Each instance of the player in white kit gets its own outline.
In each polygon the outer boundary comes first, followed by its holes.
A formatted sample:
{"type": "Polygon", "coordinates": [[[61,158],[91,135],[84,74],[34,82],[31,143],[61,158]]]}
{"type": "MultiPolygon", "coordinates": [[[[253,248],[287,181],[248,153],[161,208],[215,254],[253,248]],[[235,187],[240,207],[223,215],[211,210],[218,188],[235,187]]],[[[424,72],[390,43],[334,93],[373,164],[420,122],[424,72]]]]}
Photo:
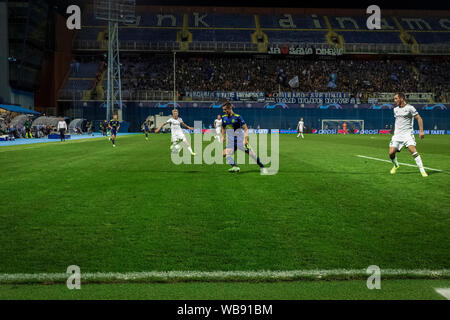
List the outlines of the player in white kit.
{"type": "Polygon", "coordinates": [[[414,118],[417,119],[419,127],[419,136],[422,140],[424,138],[423,121],[415,108],[411,105],[406,103],[404,93],[395,93],[394,99],[397,106],[394,109],[395,125],[394,134],[390,143],[389,156],[394,165],[390,172],[391,174],[395,174],[399,166],[396,153],[401,151],[402,147],[407,147],[411,153],[423,177],[427,177],[428,176],[425,170],[420,156],[416,149],[416,141],[415,141],[413,128],[414,122],[414,118]]]}
{"type": "Polygon", "coordinates": [[[304,139],[303,133],[304,127],[304,123],[303,118],[300,118],[300,121],[298,122],[297,129],[298,133],[297,138],[301,135],[302,139],[304,139]]]}
{"type": "Polygon", "coordinates": [[[215,139],[217,139],[219,143],[221,142],[222,128],[222,120],[220,115],[218,115],[214,122],[215,131],[216,131],[215,139]]]}
{"type": "Polygon", "coordinates": [[[165,125],[170,124],[171,128],[171,136],[172,144],[170,149],[172,150],[179,142],[180,140],[184,142],[187,147],[189,151],[192,155],[195,155],[184,134],[182,131],[181,126],[183,126],[188,129],[193,130],[195,129],[187,125],[183,122],[182,118],[178,117],[178,110],[174,109],[173,111],[172,109],[172,117],[162,124],[159,128],[155,130],[155,133],[159,133],[159,132],[165,125]]]}

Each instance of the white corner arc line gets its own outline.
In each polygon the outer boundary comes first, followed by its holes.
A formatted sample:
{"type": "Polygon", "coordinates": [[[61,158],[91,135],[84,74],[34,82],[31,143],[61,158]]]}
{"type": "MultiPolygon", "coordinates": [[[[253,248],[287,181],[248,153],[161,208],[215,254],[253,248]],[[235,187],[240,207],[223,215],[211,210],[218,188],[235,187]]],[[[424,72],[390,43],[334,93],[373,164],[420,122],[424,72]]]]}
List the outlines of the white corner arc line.
{"type": "Polygon", "coordinates": [[[450,288],[436,288],[435,291],[446,298],[448,300],[450,300],[450,288]]]}
{"type": "MultiPolygon", "coordinates": [[[[391,161],[389,160],[376,158],[362,155],[355,155],[358,157],[367,159],[374,160],[391,163],[391,161]]],[[[448,173],[448,172],[438,169],[431,168],[427,167],[424,167],[425,169],[433,171],[448,173]]],[[[400,163],[399,161],[399,164],[406,166],[413,167],[417,168],[417,165],[410,164],[406,163],[400,163]]]]}

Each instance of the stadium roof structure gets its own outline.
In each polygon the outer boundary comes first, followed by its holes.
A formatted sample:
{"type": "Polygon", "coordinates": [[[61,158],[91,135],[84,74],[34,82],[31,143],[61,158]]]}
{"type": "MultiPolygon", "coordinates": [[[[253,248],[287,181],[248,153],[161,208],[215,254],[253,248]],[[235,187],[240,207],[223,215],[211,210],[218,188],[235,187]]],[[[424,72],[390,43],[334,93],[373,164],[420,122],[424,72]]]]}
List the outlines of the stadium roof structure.
{"type": "Polygon", "coordinates": [[[24,108],[20,106],[14,105],[8,105],[0,104],[0,109],[3,109],[7,111],[20,113],[31,114],[39,115],[41,113],[30,109],[24,108]]]}
{"type": "Polygon", "coordinates": [[[201,0],[136,0],[136,5],[152,5],[175,6],[185,6],[226,7],[255,7],[278,8],[336,8],[355,9],[366,8],[371,5],[376,4],[382,9],[391,9],[431,10],[450,10],[448,2],[440,0],[415,1],[407,0],[398,0],[394,1],[386,0],[379,0],[375,3],[371,0],[347,0],[337,2],[333,0],[328,0],[316,1],[310,0],[304,1],[282,0],[229,0],[225,2],[221,1],[201,0]]]}

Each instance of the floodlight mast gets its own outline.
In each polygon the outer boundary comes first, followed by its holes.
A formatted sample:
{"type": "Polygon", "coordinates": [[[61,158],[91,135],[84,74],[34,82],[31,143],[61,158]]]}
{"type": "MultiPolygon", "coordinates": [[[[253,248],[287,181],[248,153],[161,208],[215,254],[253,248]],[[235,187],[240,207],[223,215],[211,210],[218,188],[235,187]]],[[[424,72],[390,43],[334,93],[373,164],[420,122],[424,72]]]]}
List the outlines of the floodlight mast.
{"type": "Polygon", "coordinates": [[[122,91],[120,65],[120,61],[119,26],[118,28],[119,23],[132,23],[136,20],[135,11],[135,0],[94,0],[94,10],[96,19],[103,20],[108,22],[108,54],[107,77],[106,117],[109,121],[114,114],[116,103],[118,106],[118,120],[123,121],[122,106],[122,91]]]}

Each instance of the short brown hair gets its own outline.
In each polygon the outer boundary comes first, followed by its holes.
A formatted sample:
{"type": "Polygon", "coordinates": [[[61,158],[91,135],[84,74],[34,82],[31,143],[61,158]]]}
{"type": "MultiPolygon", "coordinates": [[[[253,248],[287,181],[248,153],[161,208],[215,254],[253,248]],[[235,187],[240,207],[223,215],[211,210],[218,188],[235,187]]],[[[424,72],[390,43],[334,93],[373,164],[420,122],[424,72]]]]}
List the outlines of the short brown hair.
{"type": "Polygon", "coordinates": [[[396,95],[401,99],[405,100],[406,98],[405,94],[401,92],[398,92],[394,94],[396,95]]]}
{"type": "Polygon", "coordinates": [[[228,109],[232,107],[231,103],[226,99],[224,98],[220,99],[219,100],[216,104],[220,105],[222,107],[226,107],[226,109],[228,109]]]}

